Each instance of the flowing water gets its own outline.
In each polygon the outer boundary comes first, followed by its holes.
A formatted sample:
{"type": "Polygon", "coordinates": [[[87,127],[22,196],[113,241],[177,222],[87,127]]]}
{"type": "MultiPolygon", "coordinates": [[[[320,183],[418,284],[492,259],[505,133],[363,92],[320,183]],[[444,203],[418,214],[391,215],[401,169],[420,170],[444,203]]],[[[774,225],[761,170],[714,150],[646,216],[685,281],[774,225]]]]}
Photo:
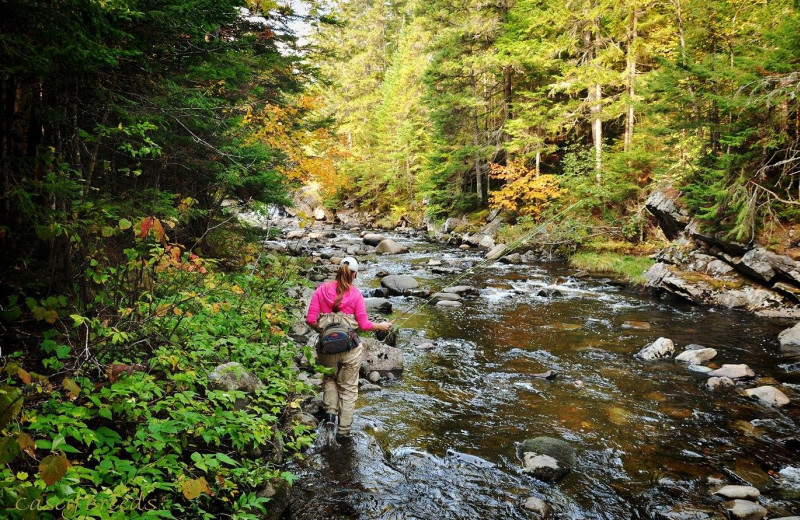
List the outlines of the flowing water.
{"type": "MultiPolygon", "coordinates": [[[[357,280],[362,290],[379,286],[378,270],[415,276],[424,288],[435,290],[454,284],[475,286],[480,293],[459,308],[422,307],[399,319],[402,327],[397,344],[404,352],[405,371],[398,380],[384,384],[383,391],[359,396],[353,441],[338,447],[326,446],[312,450],[294,470],[302,478],[295,484],[289,518],[296,520],[339,519],[518,519],[537,518],[523,506],[527,497],[538,497],[552,505],[554,519],[723,518],[719,497],[710,496],[709,476],[731,484],[749,483],[762,489],[761,503],[770,509],[770,518],[800,514],[798,434],[800,391],[798,357],[780,351],[777,334],[792,323],[658,299],[603,277],[577,278],[576,271],[561,263],[510,266],[495,263],[483,266],[480,253],[443,247],[407,237],[393,237],[412,249],[405,255],[368,257],[357,280]],[[707,364],[747,363],[759,378],[740,387],[779,383],[793,403],[777,410],[732,391],[710,392],[705,385],[707,377],[671,360],[641,362],[632,356],[644,346],[662,336],[673,340],[679,353],[690,343],[716,348],[719,355],[707,364]],[[572,473],[556,483],[544,483],[522,473],[515,446],[525,438],[547,436],[564,439],[577,449],[577,463],[572,473]],[[425,266],[431,258],[461,267],[463,275],[438,275],[425,266]],[[557,375],[552,381],[531,377],[549,369],[557,375]],[[645,322],[650,329],[630,329],[624,322],[645,322]],[[552,297],[537,295],[542,289],[558,290],[552,297]],[[430,341],[435,348],[422,350],[415,347],[430,341]]],[[[392,300],[396,314],[413,309],[421,300],[396,296],[392,300]]],[[[359,242],[356,236],[343,235],[334,240],[338,247],[359,242]]]]}

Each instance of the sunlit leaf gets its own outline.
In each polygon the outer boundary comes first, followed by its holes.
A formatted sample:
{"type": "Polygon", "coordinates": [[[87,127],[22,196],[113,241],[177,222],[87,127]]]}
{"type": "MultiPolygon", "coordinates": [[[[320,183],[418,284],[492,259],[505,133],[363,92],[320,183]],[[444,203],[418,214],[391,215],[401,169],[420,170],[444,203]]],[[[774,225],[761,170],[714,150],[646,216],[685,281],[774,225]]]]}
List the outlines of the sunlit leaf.
{"type": "Polygon", "coordinates": [[[208,483],[204,477],[199,477],[201,478],[183,481],[182,490],[184,496],[189,500],[194,500],[202,494],[213,494],[208,484],[208,483]]]}
{"type": "Polygon", "coordinates": [[[35,457],[36,444],[35,443],[31,436],[23,432],[17,436],[16,442],[20,449],[31,457],[35,457]]]}
{"type": "Polygon", "coordinates": [[[75,400],[80,393],[80,388],[75,381],[69,378],[65,378],[62,383],[63,387],[68,391],[69,396],[71,400],[75,400]]]}
{"type": "Polygon", "coordinates": [[[133,226],[130,220],[123,218],[121,220],[120,218],[118,225],[119,225],[119,229],[124,231],[125,230],[129,229],[133,226]]]}
{"type": "Polygon", "coordinates": [[[44,458],[41,462],[39,466],[40,475],[43,481],[48,485],[52,485],[61,480],[71,466],[71,464],[63,454],[51,454],[44,458]]]}

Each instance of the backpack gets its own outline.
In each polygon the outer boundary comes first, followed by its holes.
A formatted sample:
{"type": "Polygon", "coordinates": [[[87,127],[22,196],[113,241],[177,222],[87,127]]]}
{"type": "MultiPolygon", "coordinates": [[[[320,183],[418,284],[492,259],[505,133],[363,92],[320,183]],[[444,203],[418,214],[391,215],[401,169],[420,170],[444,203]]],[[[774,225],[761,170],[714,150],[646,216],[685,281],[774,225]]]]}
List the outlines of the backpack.
{"type": "Polygon", "coordinates": [[[334,354],[348,351],[356,347],[360,344],[360,339],[353,329],[341,315],[337,313],[324,315],[330,319],[324,321],[331,321],[326,324],[319,336],[317,347],[318,353],[329,354],[334,354]]]}

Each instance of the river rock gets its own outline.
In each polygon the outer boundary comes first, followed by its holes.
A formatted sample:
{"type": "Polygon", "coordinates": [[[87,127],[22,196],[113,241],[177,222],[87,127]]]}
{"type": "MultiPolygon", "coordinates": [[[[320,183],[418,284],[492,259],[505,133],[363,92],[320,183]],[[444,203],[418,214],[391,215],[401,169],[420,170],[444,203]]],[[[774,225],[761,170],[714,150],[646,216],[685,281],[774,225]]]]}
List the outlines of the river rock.
{"type": "Polygon", "coordinates": [[[416,349],[421,350],[431,350],[435,348],[437,346],[432,342],[425,342],[415,346],[416,349]]]}
{"type": "Polygon", "coordinates": [[[384,389],[380,385],[376,384],[370,383],[362,379],[359,386],[359,391],[363,393],[376,392],[380,392],[384,389]]]}
{"type": "Polygon", "coordinates": [[[517,265],[522,263],[522,256],[518,253],[511,253],[501,258],[500,261],[502,263],[517,265]]]}
{"type": "Polygon", "coordinates": [[[452,286],[444,288],[441,292],[446,293],[453,293],[457,294],[462,297],[471,294],[477,294],[478,291],[474,287],[466,285],[461,285],[459,286],[452,286]]]}
{"type": "Polygon", "coordinates": [[[551,298],[562,296],[564,294],[556,288],[552,287],[546,287],[539,290],[536,294],[538,297],[551,298]]]}
{"type": "Polygon", "coordinates": [[[378,244],[375,251],[378,254],[400,254],[408,252],[408,248],[399,244],[391,239],[385,239],[378,244]]]}
{"type": "Polygon", "coordinates": [[[527,497],[524,504],[525,509],[532,511],[537,514],[539,518],[544,519],[549,518],[552,512],[552,507],[543,500],[535,497],[527,497]]]}
{"type": "Polygon", "coordinates": [[[458,301],[462,297],[455,293],[440,292],[442,293],[434,293],[430,298],[430,303],[436,304],[442,301],[458,301]]]}
{"type": "Polygon", "coordinates": [[[710,376],[715,377],[726,377],[733,379],[751,378],[755,376],[755,373],[745,364],[723,364],[721,368],[715,370],[709,373],[710,376]]]}
{"type": "Polygon", "coordinates": [[[326,214],[325,210],[321,207],[316,207],[313,212],[313,216],[315,220],[320,221],[325,220],[327,215],[326,214]]]}
{"type": "Polygon", "coordinates": [[[367,378],[369,382],[373,383],[377,383],[381,380],[381,376],[380,372],[374,370],[368,374],[367,378]]]}
{"type": "Polygon", "coordinates": [[[263,387],[262,381],[252,373],[248,371],[238,362],[229,362],[218,366],[207,376],[213,388],[226,391],[242,391],[246,393],[250,393],[263,387]]]}
{"type": "Polygon", "coordinates": [[[266,511],[258,516],[263,520],[278,520],[283,516],[289,506],[291,494],[291,484],[281,476],[270,480],[261,490],[256,493],[256,497],[269,500],[265,506],[266,511]]]}
{"type": "Polygon", "coordinates": [[[365,298],[365,305],[367,312],[371,311],[378,312],[384,314],[390,314],[392,311],[392,303],[388,299],[384,298],[379,298],[371,297],[369,298],[365,298]]]}
{"type": "Polygon", "coordinates": [[[731,387],[736,386],[734,382],[731,378],[722,376],[720,377],[715,376],[711,377],[707,380],[707,387],[712,391],[727,387],[731,387]]]}
{"type": "Polygon", "coordinates": [[[507,250],[507,246],[504,244],[498,244],[488,252],[486,256],[486,260],[491,261],[497,260],[503,256],[507,250]]]}
{"type": "Polygon", "coordinates": [[[752,486],[734,485],[725,485],[713,493],[729,499],[753,499],[760,496],[760,491],[756,488],[752,486]]]}
{"type": "Polygon", "coordinates": [[[375,246],[379,245],[382,241],[388,238],[381,234],[372,233],[368,233],[363,236],[362,241],[365,244],[371,246],[375,246]]]}
{"type": "Polygon", "coordinates": [[[299,229],[298,230],[294,230],[290,231],[286,234],[286,239],[292,240],[301,238],[305,236],[306,232],[305,230],[299,229]]]}
{"type": "Polygon", "coordinates": [[[478,244],[479,247],[489,250],[493,249],[496,245],[494,240],[491,236],[485,235],[481,235],[478,244]]]}
{"type": "Polygon", "coordinates": [[[727,510],[730,516],[735,519],[742,520],[760,520],[767,516],[768,510],[757,503],[745,500],[737,499],[732,501],[723,503],[723,507],[727,510]]]}
{"type": "Polygon", "coordinates": [[[790,402],[789,398],[782,392],[773,386],[762,386],[757,388],[747,389],[744,391],[746,395],[752,397],[754,396],[764,403],[770,406],[780,407],[785,405],[790,402]]]}
{"type": "Polygon", "coordinates": [[[699,365],[706,361],[713,359],[717,354],[717,350],[710,348],[703,348],[699,349],[686,350],[675,357],[675,360],[687,363],[691,365],[699,365]]]}
{"type": "Polygon", "coordinates": [[[790,328],[783,330],[778,336],[779,341],[782,348],[791,347],[800,347],[800,322],[794,326],[790,328]]]}
{"type": "Polygon", "coordinates": [[[622,323],[621,328],[625,329],[644,330],[648,330],[651,328],[651,324],[647,322],[637,321],[626,321],[622,323]]]}
{"type": "Polygon", "coordinates": [[[660,337],[655,341],[647,345],[638,352],[635,356],[640,359],[645,360],[654,360],[669,357],[675,352],[674,343],[669,338],[660,337]]]}
{"type": "Polygon", "coordinates": [[[391,295],[402,295],[410,291],[418,288],[419,286],[418,282],[412,277],[408,275],[390,275],[381,279],[381,285],[387,289],[391,295]]]}
{"type": "Polygon", "coordinates": [[[442,233],[450,233],[460,226],[464,224],[462,220],[455,218],[448,218],[444,223],[442,227],[442,233]]]}
{"type": "Polygon", "coordinates": [[[662,230],[667,238],[671,240],[675,239],[679,234],[686,227],[689,222],[690,218],[688,213],[678,202],[681,193],[672,186],[666,186],[652,192],[645,203],[646,209],[656,217],[662,230]]]}
{"type": "Polygon", "coordinates": [[[564,440],[550,437],[536,437],[524,441],[517,448],[517,454],[523,461],[523,471],[541,480],[548,482],[553,482],[562,478],[574,468],[576,459],[575,449],[564,440]]]}
{"type": "Polygon", "coordinates": [[[707,374],[714,370],[713,369],[709,367],[702,365],[694,364],[690,364],[688,367],[689,370],[693,372],[704,374],[707,374]]]}
{"type": "Polygon", "coordinates": [[[382,374],[394,371],[399,372],[403,370],[403,352],[398,348],[389,346],[371,338],[362,338],[361,340],[364,347],[364,353],[362,359],[362,371],[366,374],[376,371],[382,374]]]}
{"type": "Polygon", "coordinates": [[[357,257],[361,256],[365,256],[371,253],[369,248],[362,244],[355,244],[347,247],[346,251],[347,255],[357,257]]]}
{"type": "Polygon", "coordinates": [[[461,307],[462,303],[459,301],[441,300],[443,301],[438,301],[436,304],[437,307],[454,308],[461,307]]]}

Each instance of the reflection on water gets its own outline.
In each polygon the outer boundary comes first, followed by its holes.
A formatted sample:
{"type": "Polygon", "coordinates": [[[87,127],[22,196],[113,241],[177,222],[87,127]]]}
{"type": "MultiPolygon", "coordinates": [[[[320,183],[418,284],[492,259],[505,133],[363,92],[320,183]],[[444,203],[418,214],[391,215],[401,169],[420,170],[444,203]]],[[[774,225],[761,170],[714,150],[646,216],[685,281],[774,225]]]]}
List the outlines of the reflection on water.
{"type": "MultiPolygon", "coordinates": [[[[790,324],[737,313],[661,301],[644,293],[619,287],[602,278],[574,279],[570,268],[556,264],[545,266],[491,266],[473,271],[457,282],[481,288],[481,294],[458,308],[423,307],[406,320],[398,344],[405,352],[406,369],[402,378],[379,393],[360,396],[355,426],[358,432],[352,444],[337,450],[321,449],[297,469],[303,476],[293,498],[292,518],[453,518],[532,518],[522,505],[530,495],[551,503],[557,518],[657,518],[681,510],[690,518],[719,517],[719,500],[709,495],[708,476],[736,484],[748,482],[760,488],[773,517],[800,513],[800,497],[776,490],[775,476],[782,468],[799,466],[797,448],[800,371],[790,369],[800,358],[779,349],[776,335],[790,324]],[[765,383],[779,383],[794,402],[784,409],[771,409],[733,392],[710,393],[705,386],[706,377],[672,361],[640,362],[632,354],[660,336],[671,338],[679,351],[691,343],[715,348],[719,355],[707,364],[747,363],[765,383]],[[525,438],[542,435],[564,438],[579,450],[576,471],[554,485],[539,482],[520,473],[514,445],[525,438]],[[413,348],[424,341],[433,341],[437,347],[426,352],[413,348]],[[557,373],[553,381],[530,377],[549,370],[557,373]],[[649,323],[650,329],[622,327],[631,321],[649,323]],[[325,483],[338,478],[336,486],[325,483]]],[[[451,282],[423,268],[427,258],[482,262],[476,255],[415,242],[409,255],[376,257],[364,265],[362,280],[372,280],[379,268],[394,273],[409,272],[434,291],[451,282]]],[[[397,311],[411,309],[419,300],[392,298],[397,311]]]]}

